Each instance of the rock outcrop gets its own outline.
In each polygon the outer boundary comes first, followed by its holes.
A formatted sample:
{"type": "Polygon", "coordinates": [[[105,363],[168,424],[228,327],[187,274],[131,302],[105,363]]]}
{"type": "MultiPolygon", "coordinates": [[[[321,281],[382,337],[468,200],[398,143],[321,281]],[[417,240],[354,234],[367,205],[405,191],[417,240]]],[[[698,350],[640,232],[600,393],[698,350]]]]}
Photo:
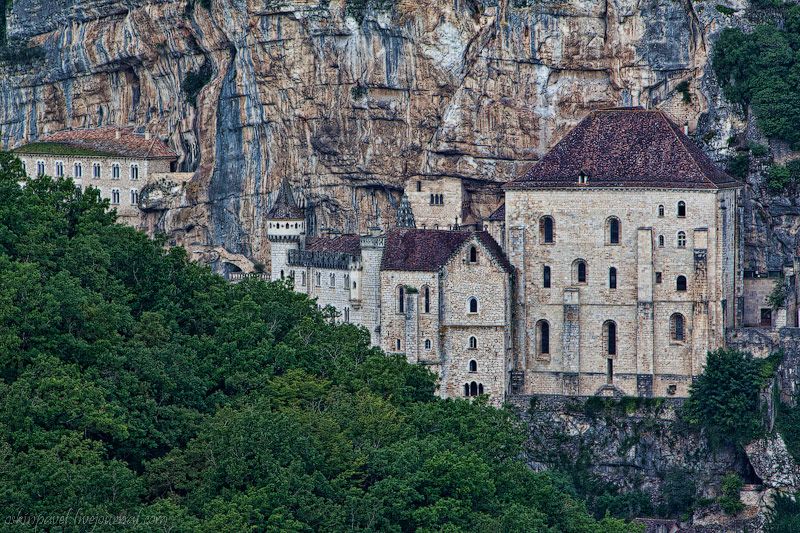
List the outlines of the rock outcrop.
{"type": "MultiPolygon", "coordinates": [[[[598,0],[541,1],[523,0],[244,0],[15,0],[10,19],[10,36],[42,47],[46,57],[32,65],[0,65],[0,142],[7,148],[56,130],[110,124],[136,125],[164,138],[180,153],[179,170],[196,172],[192,181],[162,209],[150,211],[150,226],[166,230],[175,242],[198,252],[223,251],[263,263],[269,259],[263,218],[283,176],[302,188],[306,205],[314,205],[318,228],[331,225],[352,231],[391,221],[404,181],[442,175],[465,177],[473,186],[510,179],[533,161],[591,108],[616,105],[661,106],[704,138],[708,149],[723,157],[730,134],[744,128],[729,111],[710,74],[709,51],[716,33],[733,19],[715,10],[713,2],[598,0]],[[675,87],[688,81],[688,102],[675,87]]],[[[484,216],[494,205],[478,206],[484,216]]]]}

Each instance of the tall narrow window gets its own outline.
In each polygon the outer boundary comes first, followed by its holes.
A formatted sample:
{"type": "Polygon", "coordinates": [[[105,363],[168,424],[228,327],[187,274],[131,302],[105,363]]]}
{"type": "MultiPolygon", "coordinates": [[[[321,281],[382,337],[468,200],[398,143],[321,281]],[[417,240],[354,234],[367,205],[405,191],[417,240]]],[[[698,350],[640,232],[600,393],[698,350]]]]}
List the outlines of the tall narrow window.
{"type": "Polygon", "coordinates": [[[350,286],[350,278],[349,274],[345,274],[343,277],[343,289],[348,290],[350,286]]]}
{"type": "Polygon", "coordinates": [[[405,290],[403,286],[398,287],[398,312],[400,313],[404,313],[405,311],[405,290]]]}
{"type": "Polygon", "coordinates": [[[424,312],[429,314],[430,310],[430,289],[427,285],[423,289],[423,294],[424,312]]]}
{"type": "Polygon", "coordinates": [[[130,165],[130,169],[129,176],[130,180],[138,180],[139,178],[139,169],[138,164],[134,164],[136,163],[130,165]]]}
{"type": "Polygon", "coordinates": [[[400,339],[396,339],[395,344],[397,352],[401,350],[401,341],[400,339]]]}
{"type": "Polygon", "coordinates": [[[585,261],[578,259],[573,264],[573,283],[582,284],[587,282],[587,269],[585,261]]]}
{"type": "Polygon", "coordinates": [[[470,336],[469,341],[469,349],[477,349],[477,338],[474,336],[470,336]]]}
{"type": "Polygon", "coordinates": [[[478,387],[477,383],[473,381],[473,382],[470,383],[470,396],[476,396],[480,393],[478,391],[478,387]]]}
{"type": "Polygon", "coordinates": [[[551,270],[550,266],[545,265],[544,267],[543,265],[543,288],[550,288],[551,286],[551,270]]]}
{"type": "Polygon", "coordinates": [[[658,208],[658,216],[660,217],[664,217],[665,213],[665,210],[664,205],[659,205],[658,208]]]}
{"type": "Polygon", "coordinates": [[[137,189],[130,189],[130,201],[131,205],[135,206],[138,205],[139,197],[139,193],[137,189]]]}
{"type": "Polygon", "coordinates": [[[607,383],[612,385],[613,381],[613,359],[608,357],[607,362],[607,383]]]}
{"type": "Polygon", "coordinates": [[[464,385],[464,396],[467,397],[469,396],[469,385],[470,384],[466,383],[464,385]]]}
{"type": "Polygon", "coordinates": [[[682,218],[686,216],[686,205],[684,201],[679,201],[677,205],[677,216],[682,218]]]}
{"type": "Polygon", "coordinates": [[[350,321],[350,309],[347,307],[345,307],[344,310],[344,322],[349,323],[350,321]]]}
{"type": "Polygon", "coordinates": [[[430,350],[432,345],[431,341],[430,339],[426,339],[424,342],[424,345],[426,350],[430,350]]]}
{"type": "Polygon", "coordinates": [[[93,174],[92,174],[94,179],[98,179],[101,178],[101,165],[99,162],[95,162],[94,164],[93,162],[93,174]]]}
{"type": "Polygon", "coordinates": [[[478,302],[477,298],[474,297],[470,297],[468,301],[468,305],[469,313],[477,313],[478,311],[478,302]]]}
{"type": "Polygon", "coordinates": [[[316,287],[321,287],[321,273],[317,272],[315,276],[315,283],[316,287]]]}
{"type": "Polygon", "coordinates": [[[680,230],[677,234],[677,247],[681,248],[685,248],[686,246],[686,236],[685,232],[681,231],[680,230]]]}
{"type": "Polygon", "coordinates": [[[658,238],[658,246],[660,247],[664,247],[665,243],[665,240],[664,235],[659,235],[658,238]]]}
{"type": "Polygon", "coordinates": [[[484,389],[482,384],[480,382],[478,385],[478,393],[479,395],[483,395],[484,393],[484,389]]]}
{"type": "Polygon", "coordinates": [[[620,221],[615,217],[610,217],[607,222],[607,230],[608,244],[619,244],[620,240],[620,221]]]}
{"type": "Polygon", "coordinates": [[[79,161],[74,163],[73,173],[73,177],[76,178],[82,178],[82,165],[79,161]]]}
{"type": "Polygon", "coordinates": [[[683,342],[685,339],[685,320],[682,314],[676,313],[671,316],[670,321],[670,333],[672,341],[679,342],[683,342]]]}
{"type": "Polygon", "coordinates": [[[45,175],[45,165],[44,161],[37,161],[37,176],[41,177],[45,175]]]}
{"type": "Polygon", "coordinates": [[[471,360],[469,363],[469,372],[473,373],[476,372],[477,372],[477,363],[475,360],[471,360]]]}
{"type": "Polygon", "coordinates": [[[545,216],[540,219],[540,237],[542,242],[547,244],[554,243],[554,221],[552,217],[548,216],[545,216]]]}
{"type": "Polygon", "coordinates": [[[612,289],[616,289],[617,287],[617,269],[614,267],[610,267],[609,270],[609,288],[612,289]]]}
{"type": "Polygon", "coordinates": [[[477,249],[475,246],[471,246],[469,250],[469,262],[472,263],[477,263],[477,249]]]}
{"type": "Polygon", "coordinates": [[[301,273],[301,284],[304,288],[305,287],[307,283],[306,276],[306,272],[304,271],[302,272],[301,273]]]}
{"type": "Polygon", "coordinates": [[[112,189],[111,198],[111,203],[114,204],[119,204],[120,202],[120,193],[119,189],[112,189]]]}
{"type": "Polygon", "coordinates": [[[687,289],[687,279],[685,276],[681,275],[677,277],[676,282],[676,290],[681,292],[685,292],[687,289]]]}
{"type": "Polygon", "coordinates": [[[334,273],[331,273],[329,277],[329,282],[330,288],[335,288],[336,281],[336,277],[334,273]]]}
{"type": "Polygon", "coordinates": [[[617,351],[617,326],[615,322],[609,320],[604,323],[603,328],[603,333],[605,349],[608,355],[616,355],[617,351]]]}
{"type": "Polygon", "coordinates": [[[417,192],[421,192],[422,190],[422,188],[421,181],[417,181],[416,184],[416,188],[417,192]]]}
{"type": "Polygon", "coordinates": [[[119,179],[120,177],[120,166],[117,162],[112,165],[112,179],[119,179]]]}
{"type": "Polygon", "coordinates": [[[537,322],[538,349],[539,355],[548,355],[550,352],[550,336],[549,323],[545,320],[541,320],[537,322]]]}

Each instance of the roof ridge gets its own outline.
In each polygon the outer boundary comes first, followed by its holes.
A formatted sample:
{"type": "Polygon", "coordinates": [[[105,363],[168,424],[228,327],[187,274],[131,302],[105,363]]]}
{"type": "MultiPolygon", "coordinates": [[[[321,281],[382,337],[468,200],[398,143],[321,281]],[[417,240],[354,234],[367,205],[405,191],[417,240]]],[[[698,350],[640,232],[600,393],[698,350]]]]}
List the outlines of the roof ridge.
{"type": "MultiPolygon", "coordinates": [[[[679,143],[684,151],[689,157],[692,163],[700,174],[702,175],[705,181],[717,188],[720,187],[707,176],[705,171],[702,169],[691,150],[685,145],[681,136],[675,128],[679,127],[669,118],[663,110],[656,110],[661,118],[666,121],[669,128],[672,134],[679,143]]],[[[684,135],[687,140],[691,141],[688,137],[684,135]]]]}

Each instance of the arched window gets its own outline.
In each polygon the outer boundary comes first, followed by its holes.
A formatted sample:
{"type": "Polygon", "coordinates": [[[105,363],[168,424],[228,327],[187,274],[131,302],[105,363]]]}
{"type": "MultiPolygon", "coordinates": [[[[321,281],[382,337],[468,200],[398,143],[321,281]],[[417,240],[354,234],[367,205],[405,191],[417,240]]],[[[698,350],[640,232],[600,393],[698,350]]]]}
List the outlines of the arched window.
{"type": "Polygon", "coordinates": [[[617,287],[617,269],[614,267],[610,267],[609,270],[609,288],[612,289],[616,289],[617,287]]]}
{"type": "Polygon", "coordinates": [[[74,165],[74,171],[73,173],[75,178],[82,178],[82,164],[79,162],[75,162],[74,165]]]}
{"type": "Polygon", "coordinates": [[[306,285],[306,274],[304,270],[302,273],[301,271],[301,284],[304,288],[306,285]]]}
{"type": "Polygon", "coordinates": [[[545,320],[541,320],[537,322],[536,329],[537,337],[538,341],[537,346],[539,355],[548,355],[550,352],[550,332],[549,323],[545,320]]]}
{"type": "Polygon", "coordinates": [[[464,396],[467,397],[469,396],[469,385],[470,384],[466,383],[464,385],[464,396]]]}
{"type": "Polygon", "coordinates": [[[616,217],[612,217],[607,220],[607,243],[612,245],[619,244],[620,240],[620,221],[616,217]]]}
{"type": "Polygon", "coordinates": [[[55,166],[55,173],[56,177],[61,178],[65,177],[64,176],[64,167],[63,162],[59,161],[56,161],[55,166]]]}
{"type": "Polygon", "coordinates": [[[664,235],[659,235],[658,238],[658,246],[660,247],[664,247],[665,243],[665,240],[664,235]]]}
{"type": "Polygon", "coordinates": [[[572,271],[573,279],[573,283],[582,284],[587,282],[587,269],[585,261],[581,259],[577,259],[573,264],[573,273],[572,271]]]}
{"type": "Polygon", "coordinates": [[[113,163],[112,166],[112,179],[119,179],[120,177],[120,167],[119,163],[113,163]]]}
{"type": "Polygon", "coordinates": [[[658,208],[658,216],[660,217],[664,217],[665,213],[665,210],[664,205],[659,205],[658,208]]]}
{"type": "Polygon", "coordinates": [[[357,288],[357,283],[358,282],[354,281],[352,283],[352,288],[355,289],[357,288]]]}
{"type": "Polygon", "coordinates": [[[677,205],[677,216],[682,218],[686,216],[686,205],[684,201],[679,201],[677,205]]]}
{"type": "Polygon", "coordinates": [[[548,216],[545,216],[540,219],[540,238],[542,243],[554,243],[554,221],[552,217],[548,216]]]}
{"type": "Polygon", "coordinates": [[[470,396],[476,396],[479,394],[478,389],[478,384],[474,381],[470,383],[470,396]]]}
{"type": "Polygon", "coordinates": [[[469,262],[472,263],[477,263],[477,255],[478,257],[477,249],[475,246],[471,246],[469,250],[469,262]]]}
{"type": "Polygon", "coordinates": [[[469,339],[469,349],[477,349],[477,338],[474,336],[470,336],[469,339]]]}
{"type": "Polygon", "coordinates": [[[544,267],[543,265],[543,288],[550,288],[551,286],[551,269],[549,266],[545,265],[544,267]]]}
{"type": "Polygon", "coordinates": [[[478,393],[479,395],[483,395],[484,393],[484,389],[482,384],[480,382],[478,385],[478,393]]]}
{"type": "Polygon", "coordinates": [[[344,310],[344,322],[349,323],[350,321],[350,309],[347,307],[345,307],[344,310]]]}
{"type": "Polygon", "coordinates": [[[115,205],[120,203],[120,190],[115,188],[111,190],[111,204],[115,205]]]}
{"type": "Polygon", "coordinates": [[[285,277],[285,275],[284,270],[281,270],[280,273],[280,279],[284,279],[285,277]]]}
{"type": "Polygon", "coordinates": [[[670,332],[671,340],[677,342],[683,342],[685,339],[685,319],[682,314],[676,313],[671,316],[670,321],[670,332]]]}
{"type": "Polygon", "coordinates": [[[684,275],[679,275],[676,280],[676,290],[681,292],[685,292],[687,289],[687,279],[684,275]]]}
{"type": "Polygon", "coordinates": [[[684,231],[679,231],[677,234],[677,247],[681,248],[685,248],[686,246],[686,235],[684,231]]]}
{"type": "Polygon", "coordinates": [[[331,288],[335,288],[335,278],[336,278],[334,273],[331,273],[330,275],[330,279],[329,284],[331,288]]]}
{"type": "Polygon", "coordinates": [[[428,286],[424,286],[423,291],[423,296],[424,312],[429,314],[430,310],[430,289],[428,286]]]}
{"type": "Polygon", "coordinates": [[[320,287],[321,285],[321,273],[317,272],[315,276],[315,283],[316,287],[320,287]]]}
{"type": "Polygon", "coordinates": [[[474,360],[470,360],[469,365],[469,372],[473,372],[471,373],[477,372],[477,362],[474,360]]]}
{"type": "Polygon", "coordinates": [[[468,312],[471,313],[477,313],[478,311],[478,302],[477,298],[474,297],[470,297],[468,301],[468,312]]]}
{"type": "Polygon", "coordinates": [[[135,163],[130,165],[129,179],[132,180],[138,180],[139,178],[139,169],[138,164],[135,164],[135,163]]]}
{"type": "Polygon", "coordinates": [[[608,320],[603,325],[603,341],[606,354],[611,355],[616,355],[617,351],[617,326],[614,321],[608,320]]]}
{"type": "Polygon", "coordinates": [[[430,350],[432,345],[430,339],[426,339],[424,342],[424,345],[426,350],[430,350]]]}
{"type": "Polygon", "coordinates": [[[398,304],[397,308],[399,313],[405,313],[405,290],[403,286],[399,286],[397,291],[398,299],[398,304]]]}

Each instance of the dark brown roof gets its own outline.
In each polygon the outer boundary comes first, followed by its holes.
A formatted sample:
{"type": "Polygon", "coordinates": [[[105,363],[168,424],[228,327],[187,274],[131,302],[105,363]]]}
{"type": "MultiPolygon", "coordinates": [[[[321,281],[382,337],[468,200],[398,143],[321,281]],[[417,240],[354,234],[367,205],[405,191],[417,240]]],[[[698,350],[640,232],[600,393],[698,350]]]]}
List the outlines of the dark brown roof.
{"type": "Polygon", "coordinates": [[[320,251],[346,253],[355,256],[360,254],[360,235],[345,234],[334,237],[309,237],[306,241],[305,250],[310,251],[320,251]]]}
{"type": "Polygon", "coordinates": [[[473,236],[477,237],[490,253],[507,272],[511,272],[513,268],[494,239],[486,232],[446,230],[412,229],[398,229],[388,232],[381,268],[383,270],[418,271],[437,271],[473,236]]]}
{"type": "Polygon", "coordinates": [[[135,133],[132,128],[101,127],[90,129],[64,130],[42,137],[36,142],[19,147],[15,151],[22,153],[44,153],[56,155],[64,151],[69,154],[72,149],[83,153],[104,156],[146,159],[165,159],[174,160],[178,155],[163,142],[156,138],[147,139],[143,134],[135,133]]]}
{"type": "Polygon", "coordinates": [[[702,150],[662,111],[637,108],[619,108],[591,112],[524,175],[505,185],[510,189],[578,187],[626,187],[712,189],[737,187],[741,184],[718,168],[702,150]],[[582,172],[588,176],[588,184],[578,184],[578,176],[582,172]]]}
{"type": "Polygon", "coordinates": [[[301,220],[305,218],[303,209],[297,206],[291,187],[287,179],[283,178],[277,196],[273,205],[267,213],[267,219],[276,220],[301,220]]]}
{"type": "Polygon", "coordinates": [[[501,222],[505,220],[505,203],[502,203],[488,218],[489,221],[501,221],[501,222]]]}

